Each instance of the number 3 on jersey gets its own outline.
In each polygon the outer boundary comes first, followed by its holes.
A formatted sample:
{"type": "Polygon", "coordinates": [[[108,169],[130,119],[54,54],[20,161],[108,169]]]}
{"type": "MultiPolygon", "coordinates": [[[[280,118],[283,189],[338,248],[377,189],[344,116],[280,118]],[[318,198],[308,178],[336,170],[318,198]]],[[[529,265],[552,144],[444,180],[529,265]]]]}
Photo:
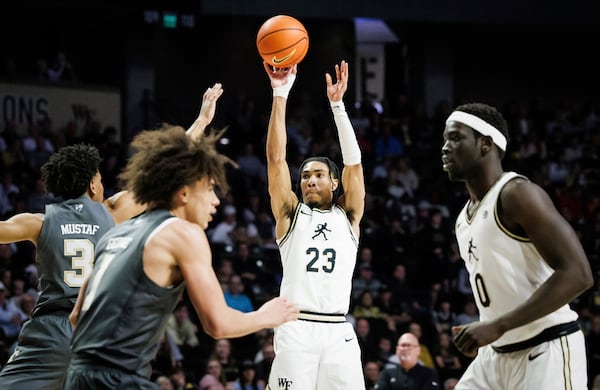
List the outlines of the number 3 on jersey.
{"type": "Polygon", "coordinates": [[[93,268],[94,258],[94,245],[89,239],[68,239],[64,241],[64,255],[71,258],[71,264],[72,270],[64,270],[64,282],[70,287],[81,287],[93,268]]]}
{"type": "Polygon", "coordinates": [[[336,255],[336,251],[332,248],[328,248],[324,249],[321,254],[318,248],[313,247],[309,247],[306,252],[310,259],[306,266],[307,272],[319,272],[319,268],[315,265],[321,257],[324,258],[325,264],[321,268],[324,272],[329,273],[333,272],[335,265],[336,255]]]}

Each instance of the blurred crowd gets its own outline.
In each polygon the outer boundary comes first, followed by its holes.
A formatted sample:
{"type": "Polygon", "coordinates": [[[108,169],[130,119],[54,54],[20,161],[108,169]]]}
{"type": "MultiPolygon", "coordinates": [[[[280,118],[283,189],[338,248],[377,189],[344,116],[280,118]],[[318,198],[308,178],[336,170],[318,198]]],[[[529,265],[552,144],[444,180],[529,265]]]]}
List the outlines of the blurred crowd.
{"type": "MultiPolygon", "coordinates": [[[[399,94],[376,105],[366,100],[347,107],[363,153],[367,198],[349,316],[360,340],[367,388],[373,385],[382,367],[396,363],[395,347],[398,336],[406,331],[416,334],[422,346],[421,363],[436,369],[441,381],[460,377],[469,361],[452,346],[450,326],[467,323],[479,318],[453,232],[455,218],[467,198],[463,183],[451,183],[441,167],[442,130],[452,107],[441,101],[432,115],[426,113],[424,104],[399,94]]],[[[530,102],[507,102],[500,108],[509,123],[510,136],[504,169],[518,171],[546,189],[565,218],[571,223],[583,244],[594,271],[596,285],[573,302],[586,336],[590,378],[600,374],[600,163],[600,114],[597,104],[556,104],[534,99],[530,102]]],[[[235,112],[227,113],[231,121],[220,148],[240,165],[228,171],[232,191],[222,195],[221,207],[207,232],[213,251],[214,268],[229,305],[243,311],[255,310],[267,299],[278,294],[281,268],[267,190],[264,142],[269,107],[257,107],[252,100],[241,100],[235,112]]],[[[168,330],[154,364],[154,378],[162,389],[264,389],[273,355],[272,331],[268,330],[238,339],[214,341],[204,333],[194,309],[185,294],[169,320],[168,330]]],[[[10,121],[0,127],[0,214],[3,220],[22,212],[44,212],[44,205],[54,200],[40,179],[40,167],[54,151],[65,145],[83,142],[97,146],[104,160],[101,167],[106,197],[122,189],[117,175],[131,152],[120,140],[116,129],[95,121],[83,125],[76,121],[59,128],[49,120],[21,128],[10,121]]],[[[0,365],[5,362],[21,326],[30,313],[37,297],[37,273],[34,247],[28,243],[0,244],[0,365]]],[[[299,163],[309,155],[326,155],[341,165],[339,145],[328,107],[306,100],[290,102],[288,154],[293,181],[297,181],[299,163]]]]}

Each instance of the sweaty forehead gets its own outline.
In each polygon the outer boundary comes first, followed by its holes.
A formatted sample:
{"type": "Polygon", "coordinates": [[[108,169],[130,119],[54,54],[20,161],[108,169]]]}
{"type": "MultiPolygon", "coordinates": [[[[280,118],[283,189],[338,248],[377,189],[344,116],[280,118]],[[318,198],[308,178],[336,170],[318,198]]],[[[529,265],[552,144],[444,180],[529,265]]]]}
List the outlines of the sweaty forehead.
{"type": "Polygon", "coordinates": [[[303,173],[308,172],[319,172],[317,171],[327,172],[329,171],[329,167],[325,163],[318,161],[310,161],[303,166],[302,171],[303,173]]]}
{"type": "Polygon", "coordinates": [[[472,130],[472,128],[460,122],[456,121],[449,121],[446,125],[443,133],[444,137],[446,137],[454,133],[467,133],[472,130]]]}

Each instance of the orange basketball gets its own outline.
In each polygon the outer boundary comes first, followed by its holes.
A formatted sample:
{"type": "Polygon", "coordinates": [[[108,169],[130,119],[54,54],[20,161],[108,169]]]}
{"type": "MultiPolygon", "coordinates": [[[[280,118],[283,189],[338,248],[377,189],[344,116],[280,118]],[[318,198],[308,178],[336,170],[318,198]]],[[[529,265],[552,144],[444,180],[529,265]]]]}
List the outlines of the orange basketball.
{"type": "Polygon", "coordinates": [[[285,68],[301,62],[307,53],[309,44],[309,40],[307,32],[303,25],[296,19],[290,16],[284,15],[277,15],[266,20],[260,28],[257,35],[256,42],[257,48],[259,53],[264,60],[271,65],[278,68],[285,68]]]}

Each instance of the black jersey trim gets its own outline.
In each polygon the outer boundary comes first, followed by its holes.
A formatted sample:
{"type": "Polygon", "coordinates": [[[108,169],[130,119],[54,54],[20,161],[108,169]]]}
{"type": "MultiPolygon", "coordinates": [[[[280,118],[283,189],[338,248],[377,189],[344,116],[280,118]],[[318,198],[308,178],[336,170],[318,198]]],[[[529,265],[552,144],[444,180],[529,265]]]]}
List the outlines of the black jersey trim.
{"type": "Polygon", "coordinates": [[[534,347],[544,342],[556,339],[571,334],[580,330],[580,327],[577,321],[572,321],[572,322],[556,325],[545,329],[537,335],[529,339],[519,342],[502,346],[492,346],[493,350],[499,353],[508,353],[515,352],[534,347]]]}
{"type": "Polygon", "coordinates": [[[519,175],[517,175],[511,178],[504,183],[500,189],[498,193],[494,207],[494,218],[497,225],[500,230],[509,237],[518,241],[526,243],[531,243],[531,239],[527,237],[516,234],[512,232],[506,227],[502,223],[499,218],[498,209],[499,202],[498,201],[501,195],[502,191],[507,184],[513,180],[520,178],[529,181],[525,176],[519,175]]]}

